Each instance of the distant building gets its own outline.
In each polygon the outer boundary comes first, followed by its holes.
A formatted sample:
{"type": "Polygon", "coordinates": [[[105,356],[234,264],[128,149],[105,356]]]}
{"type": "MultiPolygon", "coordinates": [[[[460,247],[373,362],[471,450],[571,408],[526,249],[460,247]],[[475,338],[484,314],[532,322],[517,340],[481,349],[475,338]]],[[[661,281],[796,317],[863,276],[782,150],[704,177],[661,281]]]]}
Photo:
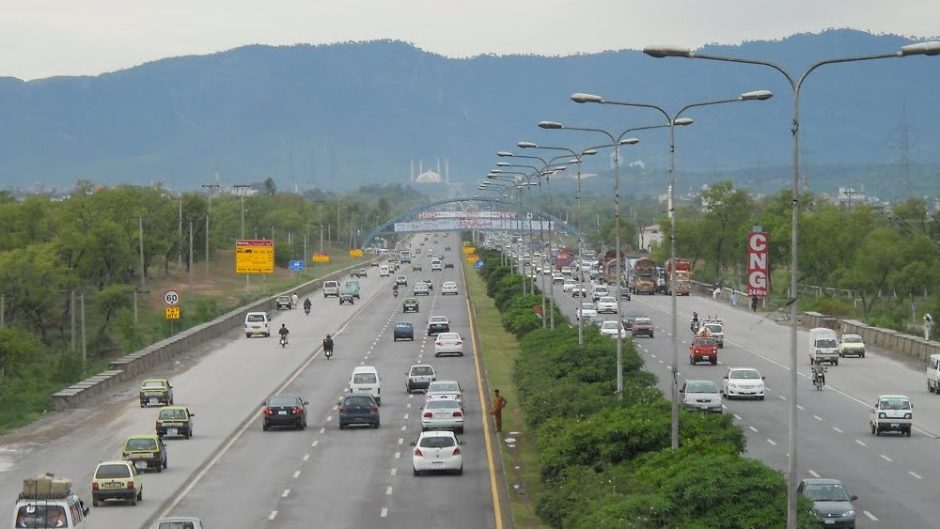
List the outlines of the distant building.
{"type": "Polygon", "coordinates": [[[643,227],[640,233],[639,248],[648,252],[652,249],[660,246],[663,242],[664,238],[663,233],[659,224],[643,227]]]}
{"type": "Polygon", "coordinates": [[[429,169],[425,170],[423,165],[423,161],[419,159],[417,174],[415,172],[415,165],[413,160],[411,164],[410,182],[420,184],[449,184],[449,163],[446,159],[444,162],[444,170],[442,175],[440,159],[437,159],[437,171],[429,169]]]}
{"type": "Polygon", "coordinates": [[[832,198],[832,200],[836,205],[850,207],[867,203],[869,199],[867,195],[864,191],[858,191],[851,187],[839,187],[837,193],[832,198]]]}

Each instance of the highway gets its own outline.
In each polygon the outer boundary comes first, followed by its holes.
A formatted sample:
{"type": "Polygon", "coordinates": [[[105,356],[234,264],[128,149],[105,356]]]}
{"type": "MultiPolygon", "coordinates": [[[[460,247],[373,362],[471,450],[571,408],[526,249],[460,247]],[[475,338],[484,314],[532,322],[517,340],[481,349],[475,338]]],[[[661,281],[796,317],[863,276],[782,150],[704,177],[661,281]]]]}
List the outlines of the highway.
{"type": "MultiPolygon", "coordinates": [[[[159,515],[198,515],[209,527],[327,527],[336,528],[440,526],[475,528],[495,527],[493,496],[484,440],[480,396],[470,339],[465,340],[465,357],[434,358],[432,341],[424,333],[429,315],[447,315],[452,329],[468,339],[470,331],[464,287],[460,271],[459,239],[453,235],[414,246],[444,254],[457,268],[430,273],[426,254],[416,260],[424,265],[424,272],[412,272],[408,264],[400,270],[410,282],[397,299],[390,294],[394,277],[378,278],[378,268],[369,268],[369,277],[361,280],[362,300],[350,306],[314,293],[312,313],[306,317],[301,309],[274,314],[276,327],[285,322],[291,331],[290,344],[282,350],[275,337],[246,339],[239,329],[213,342],[176,369],[167,365],[177,403],[189,406],[195,414],[193,440],[167,439],[169,468],[162,473],[147,472],[143,477],[144,500],[135,507],[111,503],[91,510],[89,523],[101,529],[143,527],[159,515]],[[434,364],[439,379],[457,379],[464,389],[467,423],[463,440],[464,474],[414,477],[411,471],[411,443],[419,434],[423,394],[408,395],[404,388],[405,373],[411,364],[422,362],[434,364]],[[355,365],[374,365],[382,377],[381,429],[338,429],[336,405],[355,365]],[[298,394],[308,401],[308,429],[261,431],[261,403],[271,394],[298,394]],[[433,295],[420,298],[420,313],[402,315],[401,304],[416,279],[433,279],[433,295]],[[415,341],[392,342],[392,329],[397,320],[415,323],[415,341]],[[335,353],[332,360],[324,359],[318,345],[327,332],[335,336],[335,353]],[[443,297],[439,292],[443,280],[458,281],[460,295],[443,297]]],[[[60,415],[10,436],[0,446],[6,464],[0,467],[0,494],[15,499],[21,478],[46,471],[71,478],[78,493],[91,505],[89,485],[96,462],[120,458],[120,446],[126,435],[152,432],[156,409],[139,409],[136,399],[137,382],[94,406],[60,415]]]]}
{"type": "MultiPolygon", "coordinates": [[[[858,527],[938,527],[935,491],[940,487],[940,455],[936,438],[940,428],[940,398],[926,391],[924,372],[915,367],[915,363],[886,352],[868,349],[864,359],[846,358],[828,371],[825,391],[817,392],[810,383],[807,333],[801,329],[798,338],[798,416],[799,438],[798,467],[801,478],[824,477],[842,479],[850,493],[860,496],[855,503],[858,527]],[[875,438],[868,426],[869,410],[879,394],[896,393],[909,395],[914,403],[914,431],[911,438],[887,434],[875,438]]],[[[679,379],[710,379],[720,383],[728,367],[755,367],[766,377],[767,399],[725,401],[726,413],[731,413],[747,435],[747,455],[786,472],[788,455],[789,328],[739,307],[735,308],[709,298],[691,296],[678,298],[679,379]],[[719,315],[725,322],[725,347],[719,350],[719,366],[688,364],[688,348],[691,335],[688,325],[693,310],[702,315],[719,315]]],[[[658,386],[669,399],[671,393],[669,368],[672,362],[671,301],[668,296],[636,296],[623,304],[624,310],[644,311],[655,323],[655,338],[637,337],[634,342],[645,361],[646,369],[658,377],[658,386]]],[[[573,323],[577,299],[555,290],[559,305],[573,323]]]]}

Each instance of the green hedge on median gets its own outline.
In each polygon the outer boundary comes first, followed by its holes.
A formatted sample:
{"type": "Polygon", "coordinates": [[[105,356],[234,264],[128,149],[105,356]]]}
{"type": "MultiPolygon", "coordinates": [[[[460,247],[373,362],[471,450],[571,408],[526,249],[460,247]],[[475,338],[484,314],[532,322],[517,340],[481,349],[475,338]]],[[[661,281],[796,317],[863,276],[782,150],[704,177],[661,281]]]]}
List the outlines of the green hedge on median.
{"type": "MultiPolygon", "coordinates": [[[[747,439],[728,415],[710,415],[681,411],[680,450],[671,451],[671,404],[655,386],[655,376],[642,370],[643,361],[629,340],[623,344],[624,399],[615,398],[616,345],[591,325],[584,329],[584,348],[579,348],[577,331],[560,312],[556,312],[556,329],[543,329],[532,307],[541,303],[541,295],[522,295],[521,278],[505,265],[496,251],[478,251],[485,264],[479,272],[502,315],[502,325],[520,339],[520,351],[513,376],[526,424],[538,450],[541,477],[546,486],[536,500],[538,514],[547,524],[559,529],[781,529],[785,527],[786,483],[783,475],[760,462],[742,456],[747,439]]],[[[809,513],[810,504],[801,498],[799,527],[811,528],[817,525],[809,513]]]]}

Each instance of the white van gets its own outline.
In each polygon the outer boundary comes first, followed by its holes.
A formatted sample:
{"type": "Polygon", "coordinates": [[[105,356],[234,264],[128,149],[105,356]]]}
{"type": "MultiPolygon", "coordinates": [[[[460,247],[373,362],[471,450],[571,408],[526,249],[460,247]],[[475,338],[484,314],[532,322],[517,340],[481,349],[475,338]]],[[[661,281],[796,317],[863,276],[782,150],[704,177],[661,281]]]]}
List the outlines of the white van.
{"type": "Polygon", "coordinates": [[[431,262],[430,267],[431,271],[442,271],[443,269],[442,261],[439,259],[432,259],[431,262]]]}
{"type": "Polygon", "coordinates": [[[379,266],[379,273],[380,277],[388,277],[390,274],[390,270],[388,264],[384,264],[379,266]]]}
{"type": "Polygon", "coordinates": [[[885,431],[897,433],[911,437],[913,405],[909,397],[902,395],[880,395],[872,408],[869,421],[872,435],[878,436],[885,431]]]}
{"type": "Polygon", "coordinates": [[[250,312],[246,314],[244,326],[244,331],[247,338],[251,338],[252,336],[259,335],[266,337],[270,337],[270,329],[271,319],[267,312],[250,312]]]}
{"type": "Polygon", "coordinates": [[[811,363],[819,363],[826,362],[832,365],[838,365],[839,358],[838,347],[838,337],[834,330],[826,328],[814,328],[809,331],[809,354],[811,363]]]}
{"type": "Polygon", "coordinates": [[[929,392],[940,393],[940,354],[932,354],[928,359],[928,363],[926,375],[927,375],[927,388],[929,392]]]}
{"type": "Polygon", "coordinates": [[[340,292],[339,281],[324,281],[322,288],[324,298],[332,296],[335,297],[339,297],[340,292]]]}
{"type": "Polygon", "coordinates": [[[375,399],[377,404],[381,406],[381,379],[375,367],[373,366],[359,366],[354,368],[348,386],[350,392],[358,392],[369,393],[375,399]]]}

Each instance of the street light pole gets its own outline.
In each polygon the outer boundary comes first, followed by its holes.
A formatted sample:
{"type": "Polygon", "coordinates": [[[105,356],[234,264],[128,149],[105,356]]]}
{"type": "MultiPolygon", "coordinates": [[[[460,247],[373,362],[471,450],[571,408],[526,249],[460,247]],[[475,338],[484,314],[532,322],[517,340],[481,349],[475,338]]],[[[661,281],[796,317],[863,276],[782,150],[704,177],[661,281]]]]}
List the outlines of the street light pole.
{"type": "Polygon", "coordinates": [[[202,184],[201,187],[206,189],[208,204],[207,204],[205,245],[205,269],[207,276],[209,272],[210,260],[210,221],[212,197],[212,189],[216,189],[220,188],[220,184],[202,184]]]}
{"type": "Polygon", "coordinates": [[[646,47],[643,52],[655,58],[670,57],[682,57],[748,64],[770,67],[784,76],[790,85],[792,93],[792,110],[791,133],[792,140],[791,217],[791,266],[789,298],[787,302],[790,308],[790,382],[788,447],[790,456],[788,462],[787,529],[797,529],[797,493],[798,437],[797,366],[798,270],[799,178],[799,97],[802,86],[808,76],[823,65],[893,58],[900,58],[917,55],[935,56],[940,54],[940,41],[930,41],[903,46],[897,52],[873,55],[822,60],[810,66],[797,78],[782,66],[768,61],[703,54],[688,49],[668,47],[646,47]]]}
{"type": "MultiPolygon", "coordinates": [[[[240,237],[243,241],[245,237],[245,196],[248,190],[251,186],[247,184],[237,184],[232,187],[238,190],[240,195],[241,207],[241,212],[240,217],[241,221],[240,226],[240,237]]],[[[246,273],[245,276],[246,278],[245,289],[247,293],[250,289],[250,274],[246,273]]]]}

